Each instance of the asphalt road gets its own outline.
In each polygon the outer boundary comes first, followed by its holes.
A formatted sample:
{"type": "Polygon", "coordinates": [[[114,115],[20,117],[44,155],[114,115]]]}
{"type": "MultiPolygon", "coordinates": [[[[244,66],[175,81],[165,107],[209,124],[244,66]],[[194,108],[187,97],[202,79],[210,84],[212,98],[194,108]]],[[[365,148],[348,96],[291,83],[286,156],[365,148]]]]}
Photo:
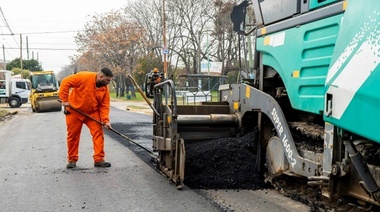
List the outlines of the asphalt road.
{"type": "MultiPolygon", "coordinates": [[[[122,138],[107,133],[105,137],[106,160],[112,163],[112,168],[97,168],[93,167],[92,155],[93,151],[91,137],[87,128],[83,127],[77,168],[73,170],[66,170],[66,132],[63,112],[33,113],[28,105],[23,105],[18,111],[17,115],[6,121],[0,123],[0,154],[2,158],[0,166],[0,211],[77,211],[81,210],[96,211],[257,211],[309,211],[308,207],[284,197],[274,191],[267,190],[253,191],[209,190],[191,190],[185,186],[183,190],[178,190],[166,179],[138,157],[136,150],[127,148],[122,138]]],[[[151,149],[151,115],[126,111],[127,104],[113,102],[111,112],[111,123],[117,125],[136,141],[151,149]]]]}
{"type": "Polygon", "coordinates": [[[118,142],[106,136],[106,159],[113,163],[111,168],[93,168],[92,151],[93,153],[91,137],[86,127],[83,127],[79,158],[76,170],[66,170],[66,145],[65,140],[66,132],[63,112],[33,113],[28,109],[4,123],[0,123],[0,153],[1,157],[0,178],[0,211],[75,211],[83,210],[94,211],[218,211],[220,210],[207,200],[190,189],[179,191],[157,172],[139,159],[133,152],[118,142]]]}

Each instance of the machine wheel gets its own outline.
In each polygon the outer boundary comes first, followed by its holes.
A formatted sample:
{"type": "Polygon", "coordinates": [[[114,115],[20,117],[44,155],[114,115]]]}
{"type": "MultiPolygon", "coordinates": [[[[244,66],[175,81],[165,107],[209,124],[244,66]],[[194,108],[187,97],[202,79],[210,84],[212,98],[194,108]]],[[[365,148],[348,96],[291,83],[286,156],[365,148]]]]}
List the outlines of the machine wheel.
{"type": "Polygon", "coordinates": [[[287,160],[285,155],[283,151],[283,148],[281,140],[277,137],[275,136],[270,138],[266,151],[266,165],[269,173],[273,175],[274,176],[279,176],[284,173],[285,170],[288,164],[287,165],[287,160]]]}
{"type": "Polygon", "coordinates": [[[21,106],[21,101],[16,97],[11,97],[8,99],[8,103],[11,108],[17,108],[21,106]]]}
{"type": "Polygon", "coordinates": [[[151,81],[150,83],[147,75],[145,78],[145,95],[149,98],[153,98],[152,92],[151,89],[151,81]]]}
{"type": "Polygon", "coordinates": [[[150,90],[150,86],[148,80],[148,76],[145,76],[145,90],[144,88],[145,92],[145,96],[149,98],[152,98],[148,96],[151,96],[149,95],[150,91],[148,90],[150,90]]]}

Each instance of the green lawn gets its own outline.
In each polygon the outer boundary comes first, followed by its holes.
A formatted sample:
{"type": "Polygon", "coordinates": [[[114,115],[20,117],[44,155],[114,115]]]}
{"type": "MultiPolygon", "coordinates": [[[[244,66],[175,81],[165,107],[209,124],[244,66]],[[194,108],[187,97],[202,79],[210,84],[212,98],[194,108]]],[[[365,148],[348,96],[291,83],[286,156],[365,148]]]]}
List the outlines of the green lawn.
{"type": "Polygon", "coordinates": [[[110,94],[111,98],[120,100],[125,101],[145,101],[139,92],[136,91],[136,98],[133,98],[127,99],[127,95],[126,95],[123,97],[116,97],[116,92],[111,92],[110,94]]]}

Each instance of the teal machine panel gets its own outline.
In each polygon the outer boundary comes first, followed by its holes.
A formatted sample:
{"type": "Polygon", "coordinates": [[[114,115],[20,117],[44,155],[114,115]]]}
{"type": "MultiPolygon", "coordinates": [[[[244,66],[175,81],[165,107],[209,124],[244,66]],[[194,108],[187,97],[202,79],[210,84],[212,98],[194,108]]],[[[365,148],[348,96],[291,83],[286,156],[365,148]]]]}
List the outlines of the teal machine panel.
{"type": "Polygon", "coordinates": [[[333,3],[339,1],[343,1],[341,0],[310,0],[309,7],[310,10],[312,10],[328,4],[333,3]]]}
{"type": "Polygon", "coordinates": [[[271,34],[266,35],[257,39],[257,49],[262,55],[262,61],[263,65],[272,67],[279,73],[284,83],[293,108],[304,111],[322,115],[324,107],[325,83],[328,70],[334,50],[343,14],[327,18],[271,34]]]}
{"type": "Polygon", "coordinates": [[[349,0],[336,45],[335,51],[326,81],[325,121],[329,122],[337,126],[355,133],[364,137],[380,143],[379,125],[380,117],[380,11],[380,5],[378,0],[366,0],[365,3],[360,0],[349,0]]]}

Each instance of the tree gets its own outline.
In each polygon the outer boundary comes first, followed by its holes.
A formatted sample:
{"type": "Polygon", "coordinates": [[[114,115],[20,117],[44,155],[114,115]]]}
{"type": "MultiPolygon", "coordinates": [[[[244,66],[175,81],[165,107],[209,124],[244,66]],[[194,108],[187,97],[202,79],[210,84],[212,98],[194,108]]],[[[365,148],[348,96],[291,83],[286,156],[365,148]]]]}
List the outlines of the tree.
{"type": "Polygon", "coordinates": [[[13,69],[12,67],[12,71],[14,75],[16,75],[20,74],[21,78],[25,79],[29,79],[30,77],[30,71],[23,69],[25,70],[18,68],[14,67],[13,69]]]}
{"type": "Polygon", "coordinates": [[[221,74],[226,76],[229,70],[236,70],[238,67],[233,68],[237,63],[232,62],[237,60],[238,52],[238,43],[236,39],[238,35],[233,31],[233,26],[230,20],[230,15],[234,5],[234,1],[229,1],[225,2],[221,0],[217,0],[214,2],[216,9],[214,16],[215,37],[217,41],[217,47],[215,53],[216,53],[215,57],[216,57],[218,61],[223,61],[223,68],[224,72],[221,74]]]}
{"type": "Polygon", "coordinates": [[[79,51],[82,53],[78,58],[78,63],[85,64],[85,66],[92,67],[92,70],[99,70],[106,65],[114,71],[114,77],[116,96],[124,97],[125,91],[127,92],[130,84],[126,77],[127,73],[131,73],[141,53],[141,45],[145,42],[144,35],[145,31],[134,22],[130,20],[119,11],[112,11],[102,15],[95,15],[90,22],[86,24],[83,32],[78,34],[75,38],[75,41],[79,47],[79,51]]]}
{"type": "MultiPolygon", "coordinates": [[[[128,1],[128,5],[124,9],[93,16],[91,21],[85,24],[83,31],[77,34],[75,41],[79,47],[80,54],[73,57],[72,64],[75,68],[74,72],[82,70],[91,70],[96,71],[107,65],[115,74],[113,82],[117,96],[123,96],[128,90],[130,83],[126,76],[131,72],[140,84],[147,73],[156,67],[163,71],[162,65],[163,33],[163,0],[135,1],[128,1]]],[[[165,18],[168,55],[168,77],[176,76],[176,71],[183,73],[200,73],[200,61],[204,60],[224,62],[222,76],[232,70],[236,71],[240,69],[239,62],[239,37],[233,30],[230,14],[235,3],[241,0],[196,0],[190,1],[170,0],[166,2],[165,18]]]]}
{"type": "MultiPolygon", "coordinates": [[[[208,5],[212,6],[209,0],[198,0],[188,1],[170,0],[172,1],[167,1],[165,15],[167,45],[166,47],[169,51],[167,57],[167,61],[169,65],[168,70],[168,75],[169,77],[175,74],[174,71],[180,65],[184,64],[189,73],[192,66],[194,72],[198,68],[199,52],[200,48],[199,35],[198,31],[206,22],[208,17],[205,8],[209,9],[208,5]]],[[[137,1],[130,3],[125,11],[139,26],[145,29],[148,41],[145,46],[146,55],[150,55],[154,54],[158,58],[162,58],[162,49],[164,48],[163,35],[163,17],[162,0],[153,0],[148,2],[144,1],[137,1]]]]}
{"type": "MultiPolygon", "coordinates": [[[[23,65],[23,69],[28,70],[33,72],[34,71],[41,71],[43,70],[38,61],[33,59],[29,60],[22,60],[23,65]]],[[[6,69],[8,70],[12,70],[14,68],[21,68],[20,58],[17,58],[11,61],[11,62],[7,64],[6,69]]]]}
{"type": "MultiPolygon", "coordinates": [[[[233,6],[235,1],[211,0],[195,0],[191,1],[171,0],[167,2],[165,15],[166,19],[168,48],[169,52],[168,56],[169,62],[172,66],[172,74],[174,74],[174,70],[180,70],[179,65],[185,66],[186,73],[199,73],[200,61],[205,59],[211,61],[218,61],[225,62],[228,58],[228,53],[235,53],[236,45],[236,40],[232,30],[232,24],[229,18],[233,6]]],[[[162,7],[161,0],[153,0],[148,2],[144,1],[137,1],[131,2],[126,13],[138,23],[140,27],[145,28],[147,37],[149,42],[145,46],[147,52],[152,52],[161,58],[161,51],[163,44],[163,32],[162,7]]]]}
{"type": "Polygon", "coordinates": [[[128,18],[137,24],[141,28],[145,30],[144,36],[146,36],[145,40],[147,41],[142,47],[144,55],[150,55],[153,57],[162,58],[161,51],[163,45],[162,40],[162,25],[161,12],[162,8],[159,0],[153,0],[148,2],[144,1],[137,1],[131,2],[125,7],[124,12],[128,18]]]}
{"type": "Polygon", "coordinates": [[[206,37],[212,34],[212,20],[213,2],[208,0],[195,0],[191,1],[172,0],[168,4],[171,14],[168,20],[168,27],[173,28],[173,33],[169,35],[169,40],[171,43],[171,49],[178,53],[178,57],[182,59],[188,70],[193,66],[193,73],[200,73],[200,62],[203,57],[202,55],[206,55],[206,48],[202,48],[204,43],[206,43],[206,37]]]}
{"type": "Polygon", "coordinates": [[[67,65],[63,67],[61,71],[57,74],[57,80],[60,81],[64,79],[66,77],[71,75],[75,73],[75,66],[73,65],[67,65]]]}
{"type": "MultiPolygon", "coordinates": [[[[162,6],[161,1],[157,0],[153,0],[148,3],[143,1],[130,2],[124,10],[125,14],[132,20],[137,23],[140,28],[144,29],[145,33],[144,35],[146,40],[141,47],[141,54],[137,65],[134,70],[133,75],[139,84],[145,82],[145,75],[149,72],[155,68],[158,68],[162,73],[163,69],[162,56],[163,43],[163,39],[162,32],[163,34],[162,19],[162,6]]],[[[172,69],[170,63],[172,55],[173,55],[170,48],[168,56],[168,72],[170,73],[172,69]]]]}

